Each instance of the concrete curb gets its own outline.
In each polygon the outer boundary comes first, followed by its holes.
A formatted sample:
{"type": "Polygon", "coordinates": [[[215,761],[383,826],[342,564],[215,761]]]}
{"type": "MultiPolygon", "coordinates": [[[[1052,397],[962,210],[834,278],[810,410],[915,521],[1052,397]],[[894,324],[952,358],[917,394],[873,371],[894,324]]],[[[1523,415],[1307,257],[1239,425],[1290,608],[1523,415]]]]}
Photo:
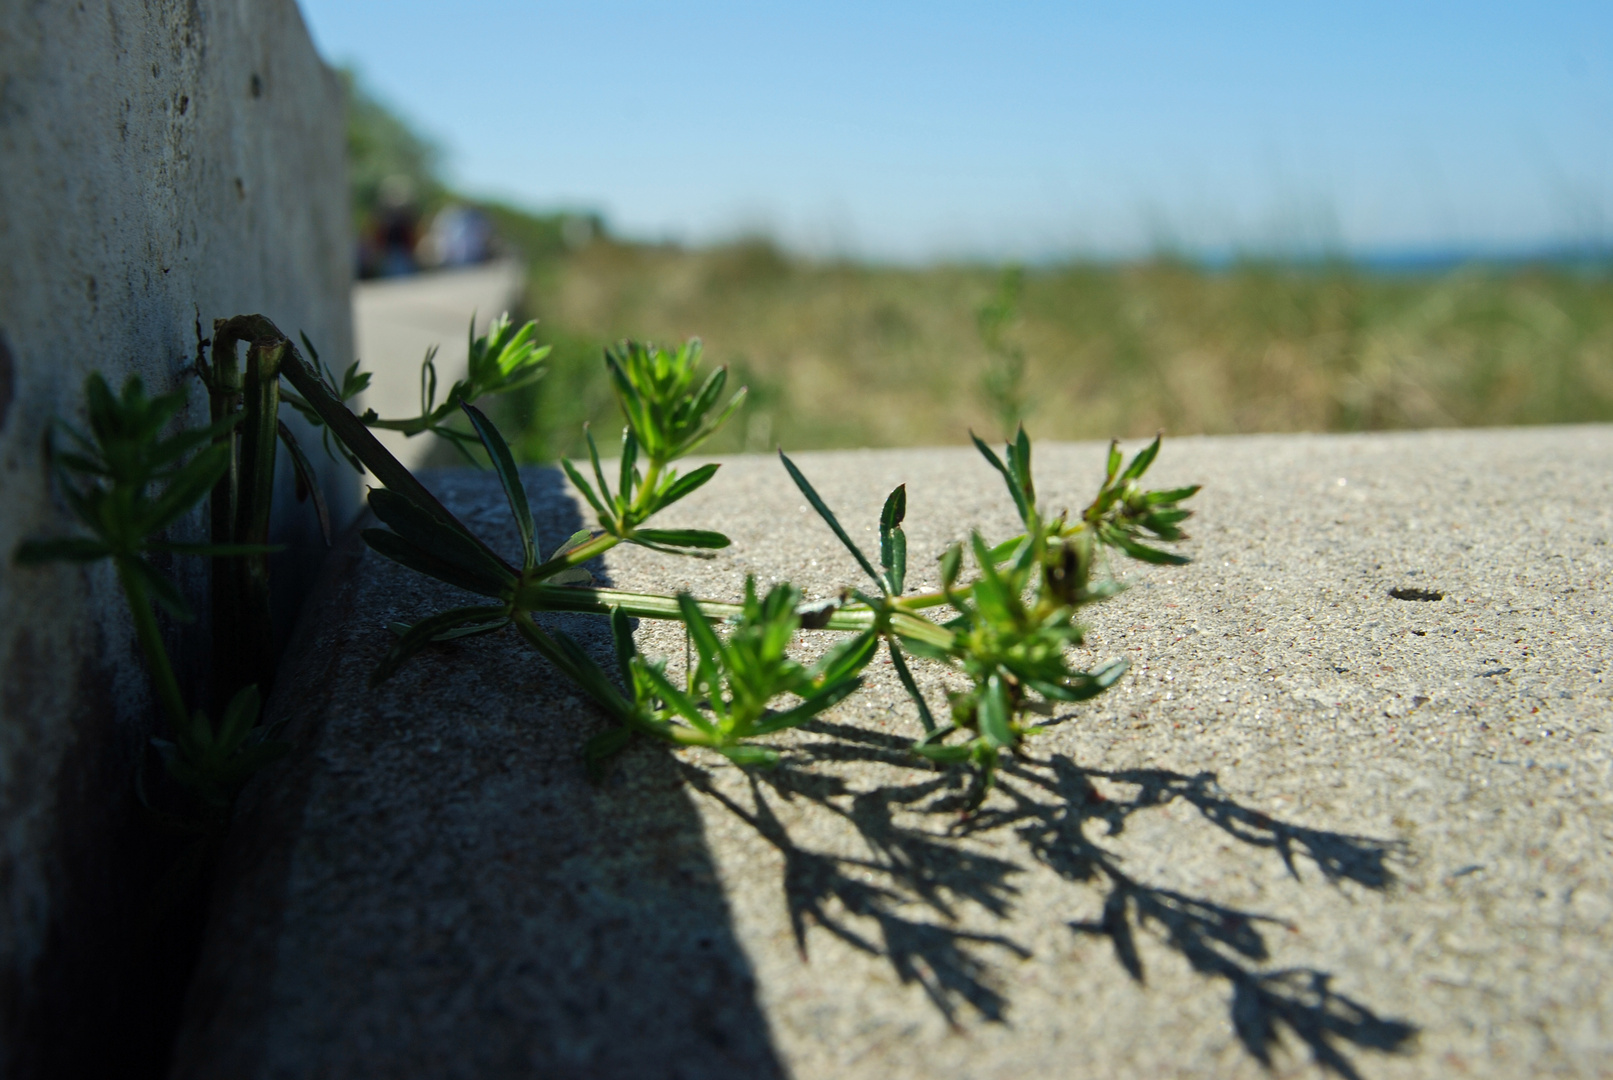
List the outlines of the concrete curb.
{"type": "MultiPolygon", "coordinates": [[[[256,788],[221,887],[176,1075],[187,1076],[1262,1076],[1264,1054],[1286,1075],[1602,1075],[1609,1057],[1610,896],[1608,543],[1613,534],[1613,427],[1167,441],[1157,480],[1204,482],[1190,568],[1131,571],[1136,586],[1094,618],[1090,654],[1131,658],[1127,680],[1036,740],[977,816],[960,818],[957,780],[898,752],[917,726],[888,666],[876,664],[868,691],[792,738],[780,770],[752,775],[704,753],[635,746],[599,788],[583,780],[576,748],[602,724],[574,691],[510,638],[479,639],[431,651],[375,693],[363,679],[388,642],[381,624],[445,607],[452,597],[349,542],[299,636],[300,666],[273,707],[293,720],[298,753],[256,788]],[[1436,602],[1392,599],[1402,585],[1442,594],[1436,602]]],[[[853,581],[853,568],[771,459],[740,458],[666,523],[726,526],[736,546],[714,562],[676,561],[642,550],[613,553],[604,571],[617,586],[735,596],[746,572],[793,579],[818,595],[853,581]]],[[[1007,536],[1011,510],[997,478],[970,450],[804,454],[797,460],[857,535],[895,482],[908,482],[912,587],[922,587],[942,546],[976,527],[1007,536]]],[[[1036,471],[1045,506],[1076,505],[1096,482],[1101,446],[1039,447],[1036,471]]],[[[511,549],[514,534],[490,474],[437,474],[452,509],[511,549]]],[[[558,538],[581,517],[552,470],[527,473],[547,537],[558,538]]],[[[644,624],[644,649],[681,658],[681,632],[644,624]]],[[[603,655],[602,627],[578,618],[572,628],[603,655]]]]}

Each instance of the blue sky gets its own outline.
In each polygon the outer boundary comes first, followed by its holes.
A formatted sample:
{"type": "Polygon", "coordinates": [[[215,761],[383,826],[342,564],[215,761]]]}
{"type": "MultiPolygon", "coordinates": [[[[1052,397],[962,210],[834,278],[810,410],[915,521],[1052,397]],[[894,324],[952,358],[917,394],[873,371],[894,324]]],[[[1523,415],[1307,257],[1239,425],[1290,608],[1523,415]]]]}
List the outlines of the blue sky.
{"type": "Polygon", "coordinates": [[[329,61],[354,64],[379,95],[444,145],[456,184],[535,208],[599,209],[618,233],[693,243],[764,231],[803,251],[905,260],[945,257],[1028,258],[1182,250],[1354,251],[1529,248],[1564,243],[1613,243],[1613,3],[1089,4],[974,3],[646,4],[601,0],[563,5],[509,0],[300,0],[316,42],[329,61]]]}

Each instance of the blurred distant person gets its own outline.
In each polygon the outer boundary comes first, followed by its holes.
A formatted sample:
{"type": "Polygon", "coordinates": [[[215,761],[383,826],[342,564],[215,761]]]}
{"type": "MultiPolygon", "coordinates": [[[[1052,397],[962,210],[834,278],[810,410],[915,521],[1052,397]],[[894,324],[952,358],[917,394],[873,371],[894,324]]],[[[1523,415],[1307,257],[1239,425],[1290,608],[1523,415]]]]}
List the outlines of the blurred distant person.
{"type": "Polygon", "coordinates": [[[473,207],[450,205],[438,212],[419,246],[420,261],[426,265],[448,268],[473,265],[488,261],[493,256],[493,231],[491,222],[485,213],[473,207]]]}
{"type": "Polygon", "coordinates": [[[416,248],[419,238],[419,213],[415,206],[414,185],[405,175],[392,175],[381,182],[373,232],[377,260],[376,273],[379,277],[403,276],[417,272],[416,248]]]}

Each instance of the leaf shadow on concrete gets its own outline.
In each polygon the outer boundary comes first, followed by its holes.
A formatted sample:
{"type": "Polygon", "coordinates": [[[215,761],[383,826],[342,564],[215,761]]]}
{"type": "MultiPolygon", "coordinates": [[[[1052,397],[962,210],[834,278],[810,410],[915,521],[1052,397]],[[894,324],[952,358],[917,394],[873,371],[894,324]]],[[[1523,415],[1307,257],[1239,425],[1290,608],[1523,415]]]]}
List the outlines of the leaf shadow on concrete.
{"type": "Polygon", "coordinates": [[[994,957],[1027,959],[1031,951],[1006,934],[956,928],[964,908],[1010,925],[1019,891],[1011,879],[1028,866],[1015,857],[986,853],[977,841],[1009,830],[1021,854],[1059,876],[1103,890],[1102,914],[1097,920],[1068,922],[1071,932],[1108,938],[1119,966],[1140,984],[1147,981],[1137,938],[1150,933],[1200,975],[1231,987],[1230,1022],[1246,1052],[1268,1066],[1285,1030],[1307,1049],[1318,1066],[1350,1080],[1360,1077],[1348,1051],[1407,1052],[1417,1029],[1333,990],[1329,972],[1306,968],[1269,969],[1266,929],[1289,926],[1283,920],[1147,883],[1122,870],[1119,857],[1088,835],[1095,826],[1117,836],[1136,813],[1180,800],[1236,841],[1275,852],[1295,878],[1301,880],[1299,856],[1313,863],[1327,882],[1383,891],[1394,881],[1393,865],[1406,854],[1402,844],[1289,824],[1242,805],[1221,790],[1213,773],[1185,775],[1159,769],[1107,772],[1082,767],[1065,756],[1011,760],[1000,774],[995,794],[979,812],[968,813],[968,780],[914,762],[901,738],[821,720],[807,729],[828,739],[795,747],[776,770],[749,774],[749,808],[714,783],[714,775],[685,762],[684,778],[753,828],[785,857],[783,890],[798,949],[806,956],[809,924],[815,924],[861,951],[885,956],[903,983],[917,983],[954,1028],[967,1007],[987,1022],[1007,1022],[1010,1001],[994,957]],[[855,828],[870,854],[861,858],[797,845],[763,794],[786,802],[804,799],[855,828]],[[913,781],[863,788],[821,768],[829,762],[903,768],[913,781]],[[1092,781],[1136,788],[1128,798],[1104,796],[1092,781]],[[857,921],[872,921],[877,937],[857,927],[857,921]]]}

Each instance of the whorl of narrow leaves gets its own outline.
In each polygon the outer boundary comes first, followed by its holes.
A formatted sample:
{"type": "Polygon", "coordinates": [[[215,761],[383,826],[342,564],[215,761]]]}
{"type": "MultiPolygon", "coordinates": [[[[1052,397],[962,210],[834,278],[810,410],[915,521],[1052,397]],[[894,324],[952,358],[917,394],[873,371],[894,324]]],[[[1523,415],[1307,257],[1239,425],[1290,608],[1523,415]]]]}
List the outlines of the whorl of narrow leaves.
{"type": "Polygon", "coordinates": [[[899,487],[887,498],[880,520],[882,576],[875,571],[801,471],[781,454],[791,477],[823,520],[884,592],[883,600],[867,599],[888,641],[892,665],[916,706],[925,734],[913,745],[916,752],[937,762],[971,762],[980,772],[979,798],[989,786],[1000,752],[1016,748],[1033,727],[1022,716],[1040,699],[1047,704],[1079,702],[1104,691],[1124,673],[1126,662],[1117,660],[1088,671],[1071,667],[1068,652],[1083,639],[1077,612],[1120,591],[1118,581],[1093,581],[1094,551],[1102,543],[1149,563],[1187,560],[1137,541],[1140,530],[1164,542],[1185,538],[1178,525],[1190,514],[1175,505],[1197,491],[1196,487],[1147,492],[1137,484],[1158,453],[1159,439],[1139,453],[1123,472],[1114,447],[1097,499],[1083,516],[1071,523],[1065,513],[1048,521],[1038,506],[1029,440],[1022,427],[1002,458],[978,438],[973,439],[982,456],[1002,476],[1027,531],[993,546],[975,532],[967,545],[977,572],[972,582],[962,582],[966,545],[954,543],[940,557],[941,596],[957,615],[943,624],[949,635],[941,642],[912,633],[912,624],[898,622],[906,546],[900,528],[906,510],[906,487],[899,487]],[[948,694],[952,723],[939,728],[903,656],[903,650],[952,667],[968,677],[970,689],[948,694]]]}
{"type": "Polygon", "coordinates": [[[240,421],[239,413],[207,427],[162,434],[186,406],[188,395],[184,390],[148,397],[138,376],[130,376],[118,397],[97,372],[86,378],[85,397],[90,431],[87,435],[62,422],[55,426],[71,441],[72,449],[51,448],[51,460],[63,497],[88,536],[22,542],[13,554],[15,562],[26,565],[52,561],[88,562],[110,557],[143,580],[155,600],[174,616],[187,620],[193,616],[176,585],[150,563],[147,554],[235,555],[271,550],[256,545],[221,545],[168,541],[162,535],[190,512],[230,468],[229,444],[213,441],[240,421]]]}
{"type": "Polygon", "coordinates": [[[51,446],[50,459],[63,497],[87,535],[22,542],[12,555],[16,564],[31,565],[53,561],[85,562],[109,559],[116,566],[173,738],[153,740],[171,777],[213,812],[223,810],[252,773],[288,750],[259,727],[260,695],[257,686],[245,686],[231,699],[217,728],[201,710],[187,711],[150,606],[153,602],[173,617],[189,621],[193,616],[178,586],[151,563],[152,553],[219,556],[259,554],[275,549],[263,545],[191,543],[166,540],[164,533],[187,516],[231,468],[230,442],[218,438],[240,422],[242,414],[234,413],[211,425],[163,434],[184,411],[188,396],[184,390],[148,397],[139,378],[131,375],[117,396],[98,373],[84,382],[88,435],[60,422],[56,426],[71,442],[70,450],[51,446]]]}
{"type": "MultiPolygon", "coordinates": [[[[969,762],[977,771],[983,796],[1002,752],[1016,750],[1035,726],[1025,716],[1100,694],[1122,675],[1123,660],[1084,670],[1071,665],[1070,649],[1082,641],[1080,609],[1116,594],[1121,584],[1095,575],[1099,548],[1109,547],[1145,562],[1178,563],[1186,559],[1157,545],[1180,541],[1193,486],[1149,492],[1140,482],[1160,450],[1157,438],[1127,463],[1113,446],[1098,494],[1079,516],[1046,514],[1038,503],[1030,441],[1022,426],[1000,456],[977,437],[974,445],[1003,479],[1025,531],[993,545],[977,532],[942,553],[938,593],[907,594],[906,485],[892,489],[879,514],[877,567],[795,463],[781,452],[781,464],[806,499],[875,587],[809,603],[787,582],[760,592],[750,577],[738,605],[593,588],[586,564],[620,542],[694,556],[728,546],[728,537],[707,529],[650,527],[651,517],[710,482],[716,463],[679,475],[672,463],[698,446],[738,407],[743,390],[724,401],[725,371],[698,378],[698,341],[671,352],[628,341],[605,355],[613,386],[626,418],[619,458],[608,476],[591,431],[587,433],[591,480],[568,460],[561,466],[598,516],[599,531],[581,530],[559,544],[548,559],[512,452],[471,396],[524,384],[540,372],[530,324],[517,330],[501,319],[472,346],[471,371],[438,406],[431,357],[422,368],[422,416],[400,424],[354,416],[344,403],[367,379],[352,366],[341,380],[282,340],[288,402],[312,416],[385,485],[370,493],[370,507],[384,527],[364,531],[364,540],[388,558],[487,600],[391,627],[398,638],[372,676],[378,684],[426,646],[511,628],[590,696],[617,724],[588,743],[584,755],[594,773],[636,733],[681,745],[708,747],[743,765],[772,765],[778,752],[754,741],[809,720],[855,691],[881,640],[924,729],[913,751],[938,763],[969,762]],[[445,433],[486,453],[514,518],[520,558],[509,561],[447,510],[367,429],[387,427],[445,433]],[[678,619],[686,627],[694,660],[682,687],[634,647],[629,616],[678,619]],[[609,613],[615,645],[615,673],[606,672],[577,642],[534,618],[550,611],[609,613]],[[964,688],[947,693],[948,723],[939,723],[908,661],[909,655],[947,666],[962,675],[964,688]],[[811,666],[790,656],[802,629],[851,631],[811,666]],[[464,414],[469,432],[441,428],[452,408],[464,414]],[[948,605],[952,616],[938,623],[922,612],[948,605]]],[[[69,432],[77,447],[57,455],[65,494],[91,535],[24,544],[17,560],[114,558],[133,602],[148,597],[181,611],[183,598],[143,557],[148,550],[233,554],[216,547],[168,543],[154,536],[206,494],[230,465],[215,441],[231,422],[162,439],[159,433],[183,405],[183,394],[148,399],[134,380],[118,400],[98,378],[86,385],[92,436],[69,432]]],[[[174,707],[176,738],[161,746],[170,771],[206,801],[226,798],[239,778],[277,751],[254,735],[257,700],[237,696],[219,728],[174,707]]],[[[288,437],[300,479],[311,485],[311,468],[288,437]]]]}
{"type": "Polygon", "coordinates": [[[564,472],[596,512],[601,530],[617,539],[668,553],[700,556],[706,551],[729,546],[728,538],[719,532],[694,529],[664,530],[640,528],[643,523],[704,485],[714,476],[719,466],[710,463],[681,476],[670,464],[694,450],[732,415],[744,399],[744,388],[720,405],[727,370],[719,367],[697,386],[699,340],[692,340],[671,354],[651,345],[627,341],[605,352],[614,393],[628,423],[623,431],[615,485],[608,481],[591,428],[584,426],[593,478],[592,484],[568,459],[561,462],[564,472]]]}
{"type": "Polygon", "coordinates": [[[741,405],[746,392],[742,387],[725,402],[721,401],[727,378],[727,367],[718,367],[696,388],[702,346],[698,339],[691,339],[671,353],[652,344],[626,340],[605,353],[613,391],[631,432],[651,460],[670,461],[692,452],[724,423],[741,405]]]}
{"type": "MultiPolygon", "coordinates": [[[[613,693],[593,693],[625,726],[676,744],[708,747],[743,765],[773,765],[779,760],[776,751],[751,744],[748,740],[798,726],[855,692],[863,684],[860,674],[877,649],[878,636],[872,629],[839,642],[814,664],[806,667],[788,656],[788,649],[801,626],[801,594],[792,586],[781,582],[759,598],[753,576],[747,578],[741,611],[730,621],[726,635],[718,636],[692,596],[680,593],[678,600],[696,658],[682,689],[666,674],[664,661],[653,662],[635,652],[631,639],[617,632],[618,659],[633,700],[629,709],[611,709],[613,693]],[[786,708],[775,709],[772,703],[786,693],[797,700],[786,708]]],[[[618,736],[607,734],[592,742],[586,752],[594,767],[622,744],[618,736]]],[[[582,685],[598,684],[600,677],[589,677],[582,685]]]]}

